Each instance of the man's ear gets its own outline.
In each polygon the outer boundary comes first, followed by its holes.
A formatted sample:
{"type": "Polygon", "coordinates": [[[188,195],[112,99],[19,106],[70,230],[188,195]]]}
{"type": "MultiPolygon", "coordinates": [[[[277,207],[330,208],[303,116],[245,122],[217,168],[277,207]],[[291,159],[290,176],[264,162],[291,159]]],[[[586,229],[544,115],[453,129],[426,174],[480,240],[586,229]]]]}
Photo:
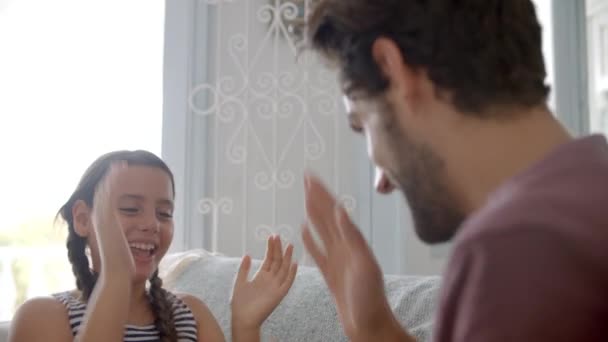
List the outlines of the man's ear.
{"type": "Polygon", "coordinates": [[[72,215],[74,223],[74,229],[77,235],[84,238],[87,238],[92,230],[92,223],[91,216],[92,210],[83,200],[79,200],[75,202],[72,208],[72,215]]]}
{"type": "Polygon", "coordinates": [[[409,99],[416,93],[419,79],[419,73],[412,67],[406,63],[400,50],[396,43],[392,40],[384,37],[378,37],[372,45],[372,55],[379,68],[389,83],[389,87],[388,91],[398,96],[404,96],[409,99]]]}

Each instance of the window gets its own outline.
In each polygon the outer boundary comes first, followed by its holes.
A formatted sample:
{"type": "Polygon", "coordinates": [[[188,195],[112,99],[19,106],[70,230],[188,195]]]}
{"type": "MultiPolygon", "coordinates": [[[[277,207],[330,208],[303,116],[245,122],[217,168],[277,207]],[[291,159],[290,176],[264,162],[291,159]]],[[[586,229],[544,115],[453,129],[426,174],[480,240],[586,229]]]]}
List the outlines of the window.
{"type": "Polygon", "coordinates": [[[10,320],[17,306],[28,298],[74,288],[74,282],[65,247],[66,227],[54,224],[55,213],[70,195],[86,167],[101,154],[115,149],[146,149],[157,154],[161,153],[162,111],[162,74],[164,15],[164,2],[143,0],[93,2],[74,0],[31,0],[9,1],[0,1],[0,126],[0,154],[2,161],[0,172],[0,207],[3,213],[0,228],[0,321],[10,320]]]}
{"type": "Polygon", "coordinates": [[[589,128],[592,133],[601,133],[608,134],[608,0],[586,0],[586,21],[587,37],[588,59],[588,70],[589,108],[590,113],[589,120],[589,128]]]}
{"type": "MultiPolygon", "coordinates": [[[[542,28],[542,41],[543,43],[542,48],[545,61],[545,65],[547,72],[546,84],[547,82],[552,88],[554,84],[554,56],[553,39],[552,0],[534,0],[537,12],[537,16],[542,28]]],[[[555,106],[554,91],[551,91],[549,98],[549,105],[551,109],[555,110],[555,106]]]]}

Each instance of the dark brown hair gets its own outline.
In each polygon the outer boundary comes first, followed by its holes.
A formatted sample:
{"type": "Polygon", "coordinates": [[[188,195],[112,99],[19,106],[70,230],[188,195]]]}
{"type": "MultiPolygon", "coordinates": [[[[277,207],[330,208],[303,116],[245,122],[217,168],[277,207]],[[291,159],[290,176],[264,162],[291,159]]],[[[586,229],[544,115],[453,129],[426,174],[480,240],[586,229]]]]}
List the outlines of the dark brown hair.
{"type": "Polygon", "coordinates": [[[348,94],[355,91],[371,96],[380,94],[388,87],[388,83],[372,57],[371,48],[377,38],[386,37],[394,41],[401,51],[404,61],[412,67],[426,71],[430,79],[441,92],[448,95],[451,102],[458,110],[479,115],[488,107],[498,105],[529,107],[545,103],[550,88],[545,83],[546,72],[541,47],[541,30],[532,0],[315,0],[306,31],[308,47],[321,53],[339,66],[343,89],[348,94]]]}
{"type": "MultiPolygon", "coordinates": [[[[173,175],[168,166],[157,156],[147,151],[137,150],[139,151],[117,151],[106,154],[97,159],[86,171],[74,192],[69,199],[61,208],[58,214],[67,224],[68,228],[67,247],[69,260],[72,265],[72,270],[75,276],[77,288],[81,291],[84,301],[88,300],[94,288],[98,275],[90,269],[88,257],[85,253],[87,240],[77,234],[74,229],[74,219],[72,215],[72,209],[77,200],[83,200],[91,209],[93,205],[93,198],[98,185],[114,162],[125,162],[129,165],[156,167],[164,171],[170,176],[174,195],[175,189],[173,175]]],[[[171,297],[162,287],[162,281],[158,276],[157,270],[150,279],[150,284],[148,297],[155,316],[155,325],[160,334],[161,341],[166,342],[178,341],[173,314],[173,307],[171,297]]]]}

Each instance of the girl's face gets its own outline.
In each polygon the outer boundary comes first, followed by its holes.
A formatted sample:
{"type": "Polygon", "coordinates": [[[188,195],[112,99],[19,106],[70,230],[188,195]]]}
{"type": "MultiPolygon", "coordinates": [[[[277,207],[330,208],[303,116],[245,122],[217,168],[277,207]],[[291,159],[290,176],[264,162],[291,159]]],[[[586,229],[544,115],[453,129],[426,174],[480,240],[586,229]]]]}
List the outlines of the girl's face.
{"type": "MultiPolygon", "coordinates": [[[[128,166],[117,171],[114,188],[110,190],[113,206],[123,230],[135,262],[136,269],[135,280],[139,282],[145,282],[156,270],[160,261],[166,253],[172,241],[174,228],[173,224],[174,196],[170,177],[163,169],[145,166],[128,166]]],[[[100,272],[100,261],[98,245],[95,239],[95,234],[89,234],[89,243],[94,269],[100,272]]]]}

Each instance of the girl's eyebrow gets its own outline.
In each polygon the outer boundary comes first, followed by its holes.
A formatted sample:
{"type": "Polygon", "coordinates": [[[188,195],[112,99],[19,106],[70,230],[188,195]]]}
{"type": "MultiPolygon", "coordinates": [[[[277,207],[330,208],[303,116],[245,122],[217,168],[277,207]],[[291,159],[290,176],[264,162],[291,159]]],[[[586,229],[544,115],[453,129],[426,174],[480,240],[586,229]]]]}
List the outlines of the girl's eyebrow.
{"type": "MultiPolygon", "coordinates": [[[[125,194],[121,196],[120,195],[120,199],[128,199],[143,200],[146,198],[142,195],[134,194],[125,194]]],[[[157,204],[168,205],[172,207],[174,206],[174,204],[173,200],[165,198],[161,198],[156,201],[157,204]]]]}

